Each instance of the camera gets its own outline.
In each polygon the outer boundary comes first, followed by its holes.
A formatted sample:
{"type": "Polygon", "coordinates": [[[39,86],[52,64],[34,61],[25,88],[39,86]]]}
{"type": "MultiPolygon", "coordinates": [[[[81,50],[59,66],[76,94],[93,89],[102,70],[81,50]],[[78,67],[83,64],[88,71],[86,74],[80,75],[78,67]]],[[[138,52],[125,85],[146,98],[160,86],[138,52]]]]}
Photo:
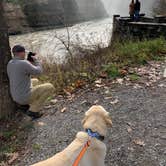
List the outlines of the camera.
{"type": "Polygon", "coordinates": [[[34,55],[35,57],[36,53],[30,52],[29,51],[27,58],[28,61],[33,62],[34,62],[33,57],[34,55]]]}

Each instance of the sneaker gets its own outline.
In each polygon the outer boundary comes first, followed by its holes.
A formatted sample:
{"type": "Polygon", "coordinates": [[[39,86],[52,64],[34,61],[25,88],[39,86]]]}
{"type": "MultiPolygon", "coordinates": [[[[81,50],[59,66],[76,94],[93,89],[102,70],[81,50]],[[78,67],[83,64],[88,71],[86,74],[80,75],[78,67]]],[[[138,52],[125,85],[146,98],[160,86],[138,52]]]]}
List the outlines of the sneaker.
{"type": "Polygon", "coordinates": [[[24,113],[28,110],[29,110],[30,106],[28,105],[24,105],[16,104],[16,110],[22,110],[23,114],[24,113]]]}
{"type": "Polygon", "coordinates": [[[28,105],[21,105],[17,104],[16,107],[17,105],[17,111],[25,114],[32,118],[32,120],[38,119],[39,118],[43,116],[43,114],[38,112],[33,112],[29,110],[30,106],[28,105]]]}
{"type": "Polygon", "coordinates": [[[41,118],[43,115],[43,113],[37,112],[33,112],[29,110],[25,113],[33,119],[31,120],[35,120],[41,118]]]}

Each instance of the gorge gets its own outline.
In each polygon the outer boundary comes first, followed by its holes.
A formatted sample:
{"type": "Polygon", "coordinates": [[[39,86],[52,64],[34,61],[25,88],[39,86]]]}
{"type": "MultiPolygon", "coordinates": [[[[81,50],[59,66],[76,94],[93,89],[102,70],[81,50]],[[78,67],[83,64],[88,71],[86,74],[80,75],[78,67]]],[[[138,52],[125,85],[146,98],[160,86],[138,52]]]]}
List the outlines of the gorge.
{"type": "MultiPolygon", "coordinates": [[[[70,40],[70,44],[75,47],[76,46],[87,49],[91,48],[95,48],[97,46],[103,47],[107,47],[110,43],[112,28],[112,19],[111,15],[117,13],[125,16],[128,15],[128,6],[131,0],[123,0],[125,1],[124,5],[120,5],[122,1],[118,0],[80,0],[36,0],[34,0],[38,2],[38,8],[33,8],[32,1],[28,1],[24,7],[26,6],[26,10],[17,4],[6,3],[6,13],[8,20],[8,24],[10,33],[14,34],[28,32],[28,33],[21,35],[16,35],[10,36],[10,41],[11,47],[16,44],[20,44],[25,46],[29,50],[36,52],[45,57],[54,58],[56,62],[64,62],[66,55],[66,51],[63,44],[58,38],[67,43],[68,35],[66,28],[63,27],[64,21],[69,25],[73,25],[68,28],[69,32],[70,40]],[[44,31],[35,32],[36,30],[40,30],[42,27],[44,31]],[[108,16],[107,12],[111,16],[108,18],[102,18],[108,16]],[[57,19],[58,12],[61,19],[57,19]],[[61,17],[64,12],[66,17],[61,17]],[[62,7],[66,11],[61,11],[62,7]],[[49,1],[50,6],[48,6],[48,1],[49,1]],[[69,1],[73,3],[68,4],[69,1]],[[58,25],[60,27],[57,29],[58,25]],[[48,29],[51,27],[50,31],[48,29]],[[62,2],[64,6],[62,6],[62,2]],[[57,5],[55,5],[55,1],[57,5]],[[72,11],[68,9],[72,9],[72,11]],[[66,19],[63,21],[61,20],[66,19]]],[[[142,1],[142,7],[141,12],[150,13],[146,15],[150,15],[152,13],[153,0],[151,1],[142,1]]]]}

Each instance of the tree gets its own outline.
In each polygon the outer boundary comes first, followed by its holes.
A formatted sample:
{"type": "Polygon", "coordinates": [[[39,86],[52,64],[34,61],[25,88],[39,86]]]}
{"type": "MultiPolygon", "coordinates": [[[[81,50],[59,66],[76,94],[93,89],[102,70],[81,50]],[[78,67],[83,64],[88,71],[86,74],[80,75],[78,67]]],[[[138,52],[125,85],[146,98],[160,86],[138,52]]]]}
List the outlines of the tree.
{"type": "Polygon", "coordinates": [[[11,55],[10,51],[9,40],[7,27],[5,21],[3,7],[3,0],[0,0],[0,119],[4,118],[8,118],[10,116],[14,109],[14,104],[10,96],[9,87],[9,81],[7,75],[7,69],[6,71],[8,61],[11,59],[11,55]]]}

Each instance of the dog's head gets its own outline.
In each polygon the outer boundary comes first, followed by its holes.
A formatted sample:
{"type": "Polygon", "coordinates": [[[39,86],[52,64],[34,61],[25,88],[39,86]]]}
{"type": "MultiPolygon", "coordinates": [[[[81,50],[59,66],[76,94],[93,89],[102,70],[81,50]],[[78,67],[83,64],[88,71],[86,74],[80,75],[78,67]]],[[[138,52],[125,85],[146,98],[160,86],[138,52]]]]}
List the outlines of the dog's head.
{"type": "Polygon", "coordinates": [[[95,105],[97,106],[92,106],[85,114],[85,116],[82,122],[84,129],[90,129],[94,132],[97,132],[104,136],[106,136],[107,128],[112,126],[112,122],[111,118],[109,114],[110,113],[106,111],[102,106],[99,106],[95,105]]]}

